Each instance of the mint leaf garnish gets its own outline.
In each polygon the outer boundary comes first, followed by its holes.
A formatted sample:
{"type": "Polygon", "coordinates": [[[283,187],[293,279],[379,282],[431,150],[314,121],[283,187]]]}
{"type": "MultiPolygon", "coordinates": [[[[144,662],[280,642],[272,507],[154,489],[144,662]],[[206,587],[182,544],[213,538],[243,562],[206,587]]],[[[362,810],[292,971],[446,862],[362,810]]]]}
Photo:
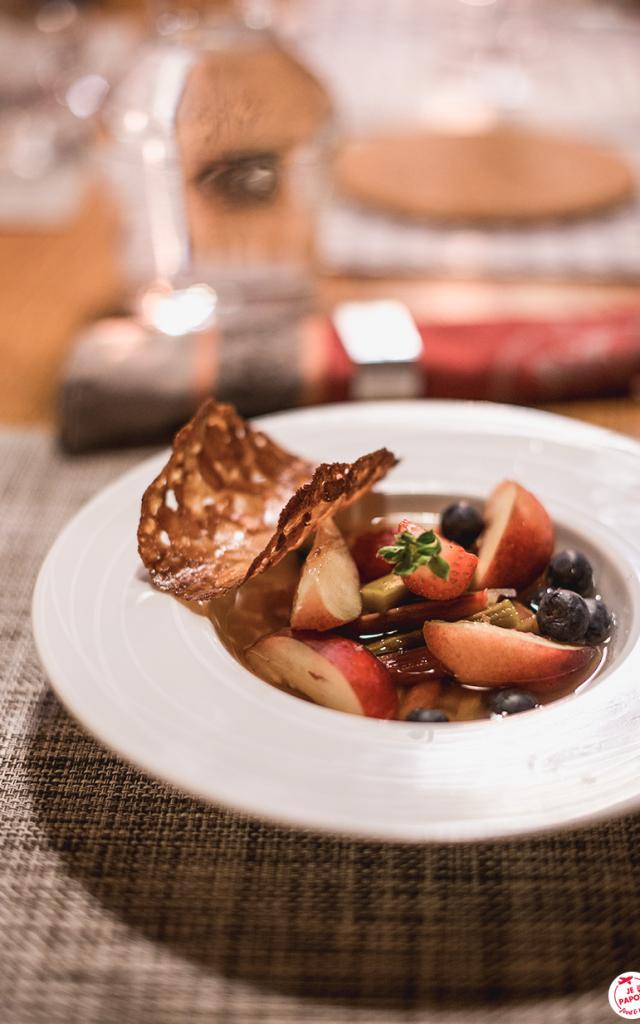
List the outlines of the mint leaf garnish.
{"type": "Polygon", "coordinates": [[[429,568],[437,577],[447,580],[449,576],[449,563],[440,555],[441,549],[441,542],[432,530],[421,532],[417,537],[408,531],[404,531],[395,535],[395,544],[380,548],[377,553],[379,557],[389,562],[393,567],[393,572],[401,577],[410,575],[419,568],[424,566],[429,568]]]}

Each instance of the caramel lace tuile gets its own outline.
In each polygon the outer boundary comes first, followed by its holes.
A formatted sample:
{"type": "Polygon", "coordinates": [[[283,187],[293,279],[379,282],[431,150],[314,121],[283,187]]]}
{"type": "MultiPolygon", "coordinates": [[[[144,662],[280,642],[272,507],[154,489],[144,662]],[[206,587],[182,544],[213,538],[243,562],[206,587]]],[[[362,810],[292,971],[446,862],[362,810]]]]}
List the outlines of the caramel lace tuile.
{"type": "Polygon", "coordinates": [[[311,464],[281,448],[266,435],[255,430],[238,415],[233,407],[209,399],[176,435],[170,460],[143,494],[137,547],[154,586],[191,602],[218,597],[279,562],[290,551],[300,546],[323,519],[354,503],[398,462],[386,448],[363,456],[353,463],[322,464],[314,470],[311,464]]]}

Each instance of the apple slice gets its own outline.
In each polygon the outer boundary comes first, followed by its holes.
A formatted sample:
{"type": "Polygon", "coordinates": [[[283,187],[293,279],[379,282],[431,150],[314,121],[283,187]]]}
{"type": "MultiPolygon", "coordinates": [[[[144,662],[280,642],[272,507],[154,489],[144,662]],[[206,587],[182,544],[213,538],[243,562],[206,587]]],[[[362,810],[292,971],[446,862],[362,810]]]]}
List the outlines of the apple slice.
{"type": "Polygon", "coordinates": [[[326,631],[345,624],[358,617],[362,611],[359,574],[356,564],[340,531],[330,518],[323,521],[317,529],[313,545],[304,564],[294,597],[290,621],[292,628],[303,630],[326,631]]]}
{"type": "Polygon", "coordinates": [[[246,651],[246,658],[251,668],[265,680],[299,691],[316,703],[343,712],[383,719],[395,718],[397,713],[397,692],[384,665],[364,647],[347,638],[293,631],[285,629],[260,639],[246,651]]]}
{"type": "Polygon", "coordinates": [[[526,633],[478,622],[461,621],[457,622],[431,621],[424,624],[423,631],[427,648],[460,682],[488,686],[510,683],[523,683],[560,676],[586,667],[594,656],[594,648],[557,643],[532,633],[526,633]]]}
{"type": "Polygon", "coordinates": [[[474,589],[489,587],[511,586],[519,590],[530,584],[545,568],[553,552],[554,538],[554,528],[551,519],[543,506],[533,494],[516,482],[507,480],[498,485],[487,500],[484,513],[486,528],[480,539],[478,553],[479,558],[473,583],[474,589]]]}

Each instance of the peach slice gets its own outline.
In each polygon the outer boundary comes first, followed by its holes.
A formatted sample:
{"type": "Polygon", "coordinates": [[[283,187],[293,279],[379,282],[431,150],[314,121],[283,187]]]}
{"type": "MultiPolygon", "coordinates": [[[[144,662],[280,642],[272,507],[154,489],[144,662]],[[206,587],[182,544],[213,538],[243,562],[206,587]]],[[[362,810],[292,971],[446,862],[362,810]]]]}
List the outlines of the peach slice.
{"type": "Polygon", "coordinates": [[[255,673],[268,681],[299,691],[316,703],[332,709],[358,715],[384,719],[395,718],[397,713],[397,692],[384,665],[364,647],[347,638],[304,632],[296,632],[285,629],[260,639],[247,650],[246,659],[255,673]]]}
{"type": "Polygon", "coordinates": [[[359,574],[356,564],[340,531],[331,519],[325,519],[317,529],[313,545],[304,564],[294,598],[290,621],[292,628],[303,630],[326,631],[345,624],[358,617],[362,611],[359,574]]]}
{"type": "Polygon", "coordinates": [[[532,582],[546,566],[553,552],[554,528],[551,519],[543,506],[533,494],[516,482],[507,480],[498,485],[488,499],[485,508],[486,529],[479,541],[479,558],[473,585],[475,590],[489,587],[510,586],[520,590],[532,582]]]}
{"type": "Polygon", "coordinates": [[[427,648],[460,682],[488,686],[510,683],[523,683],[560,676],[584,668],[594,658],[594,651],[591,647],[560,644],[532,633],[519,632],[484,623],[464,621],[456,622],[432,621],[424,623],[423,631],[427,648]]]}

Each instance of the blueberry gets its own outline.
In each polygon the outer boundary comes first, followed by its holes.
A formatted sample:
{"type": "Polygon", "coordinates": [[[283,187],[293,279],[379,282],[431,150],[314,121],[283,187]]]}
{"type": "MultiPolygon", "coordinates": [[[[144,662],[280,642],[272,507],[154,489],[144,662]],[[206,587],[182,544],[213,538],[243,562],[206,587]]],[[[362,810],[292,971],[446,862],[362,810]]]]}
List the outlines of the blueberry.
{"type": "Polygon", "coordinates": [[[538,590],[528,601],[529,606],[532,610],[537,612],[541,601],[544,595],[548,593],[552,592],[553,588],[549,587],[544,587],[538,590]]]}
{"type": "Polygon", "coordinates": [[[585,638],[586,644],[597,644],[601,643],[609,637],[613,623],[611,615],[604,601],[598,597],[584,599],[589,612],[589,622],[585,638]]]}
{"type": "Polygon", "coordinates": [[[424,723],[445,722],[449,721],[448,716],[439,709],[418,708],[411,711],[406,717],[407,721],[424,723]]]}
{"type": "Polygon", "coordinates": [[[573,591],[583,596],[591,592],[593,585],[593,572],[591,564],[583,554],[572,549],[568,549],[559,552],[553,556],[549,563],[547,576],[550,586],[573,591]]]}
{"type": "Polygon", "coordinates": [[[537,622],[542,634],[555,640],[563,642],[574,642],[583,640],[589,626],[590,616],[589,610],[585,600],[576,593],[566,589],[550,589],[542,597],[537,614],[537,622]]]}
{"type": "Polygon", "coordinates": [[[493,692],[489,700],[489,707],[494,714],[503,715],[508,715],[515,714],[530,710],[536,707],[538,702],[534,695],[526,691],[516,688],[503,688],[493,692]]]}
{"type": "Polygon", "coordinates": [[[477,508],[465,501],[461,501],[448,506],[441,514],[441,530],[444,537],[464,547],[470,546],[477,538],[484,528],[484,520],[477,508]]]}

